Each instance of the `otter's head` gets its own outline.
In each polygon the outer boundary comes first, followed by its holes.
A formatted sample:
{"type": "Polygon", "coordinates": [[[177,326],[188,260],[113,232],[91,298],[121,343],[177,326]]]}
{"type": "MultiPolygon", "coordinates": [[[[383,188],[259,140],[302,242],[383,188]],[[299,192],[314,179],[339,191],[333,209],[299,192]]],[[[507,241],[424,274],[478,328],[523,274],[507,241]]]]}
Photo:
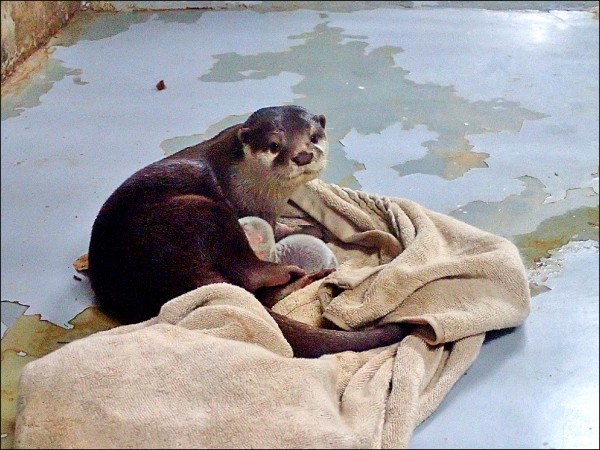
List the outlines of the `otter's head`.
{"type": "Polygon", "coordinates": [[[298,106],[280,106],[260,109],[251,115],[238,131],[238,137],[243,146],[244,152],[244,165],[252,165],[252,170],[256,175],[263,176],[265,183],[276,183],[282,188],[293,189],[317,177],[325,167],[327,158],[328,144],[325,130],[326,118],[322,115],[315,115],[298,106]]]}

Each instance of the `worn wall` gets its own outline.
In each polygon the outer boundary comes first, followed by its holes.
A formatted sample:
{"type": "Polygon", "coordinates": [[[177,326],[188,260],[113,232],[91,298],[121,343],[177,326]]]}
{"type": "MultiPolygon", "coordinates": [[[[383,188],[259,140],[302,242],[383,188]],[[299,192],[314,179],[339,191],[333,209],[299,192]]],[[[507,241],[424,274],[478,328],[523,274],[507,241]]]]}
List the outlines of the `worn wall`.
{"type": "Polygon", "coordinates": [[[18,63],[22,61],[47,42],[49,38],[65,25],[72,16],[81,6],[81,1],[1,1],[1,78],[3,83],[12,72],[18,63]]]}

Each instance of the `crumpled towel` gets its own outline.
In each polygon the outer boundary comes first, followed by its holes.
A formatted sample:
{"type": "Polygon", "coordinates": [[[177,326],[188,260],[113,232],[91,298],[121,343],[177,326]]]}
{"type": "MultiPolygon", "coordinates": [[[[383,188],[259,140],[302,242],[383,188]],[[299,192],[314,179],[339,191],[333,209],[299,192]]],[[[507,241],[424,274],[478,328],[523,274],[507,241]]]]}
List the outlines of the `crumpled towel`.
{"type": "Polygon", "coordinates": [[[330,245],[341,265],[337,272],[287,297],[275,306],[274,311],[314,325],[320,325],[325,317],[343,329],[357,329],[374,322],[410,322],[423,325],[416,332],[432,345],[449,342],[491,330],[517,326],[523,322],[530,310],[530,295],[526,273],[517,248],[508,240],[476,228],[446,215],[430,211],[410,200],[386,197],[343,188],[318,181],[314,181],[300,188],[292,198],[302,214],[307,214],[328,230],[330,245]]]}
{"type": "Polygon", "coordinates": [[[159,316],[141,324],[120,327],[76,341],[26,366],[21,379],[15,441],[18,447],[37,448],[75,447],[140,448],[145,447],[276,448],[406,448],[415,427],[431,414],[479,353],[486,331],[519,325],[529,313],[529,292],[525,271],[516,248],[508,241],[403,199],[385,198],[314,181],[295,193],[290,214],[307,215],[325,228],[328,242],[341,264],[338,271],[286,297],[274,310],[318,327],[325,318],[345,329],[357,329],[383,322],[409,322],[418,325],[413,334],[398,344],[361,353],[346,352],[313,360],[296,358],[276,324],[251,293],[225,283],[201,287],[164,304],[159,316]]]}

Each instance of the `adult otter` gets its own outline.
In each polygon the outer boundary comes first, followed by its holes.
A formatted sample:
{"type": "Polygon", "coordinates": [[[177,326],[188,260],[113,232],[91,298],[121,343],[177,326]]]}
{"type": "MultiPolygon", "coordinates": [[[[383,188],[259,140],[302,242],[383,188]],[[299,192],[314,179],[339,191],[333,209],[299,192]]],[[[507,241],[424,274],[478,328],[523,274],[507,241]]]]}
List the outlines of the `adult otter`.
{"type": "MultiPolygon", "coordinates": [[[[231,126],[212,138],[149,165],[134,174],[115,190],[102,207],[93,225],[89,249],[89,274],[92,286],[101,307],[125,323],[139,322],[157,315],[162,305],[173,298],[201,286],[218,282],[229,282],[255,293],[263,293],[287,287],[297,279],[311,280],[301,268],[260,260],[252,250],[238,221],[242,216],[260,216],[273,227],[294,189],[318,176],[325,166],[327,153],[324,116],[311,114],[299,106],[283,106],[259,109],[245,123],[231,126]]],[[[406,328],[394,325],[353,332],[315,328],[275,313],[269,310],[298,357],[311,357],[348,350],[360,351],[397,342],[406,335],[406,328]]]]}

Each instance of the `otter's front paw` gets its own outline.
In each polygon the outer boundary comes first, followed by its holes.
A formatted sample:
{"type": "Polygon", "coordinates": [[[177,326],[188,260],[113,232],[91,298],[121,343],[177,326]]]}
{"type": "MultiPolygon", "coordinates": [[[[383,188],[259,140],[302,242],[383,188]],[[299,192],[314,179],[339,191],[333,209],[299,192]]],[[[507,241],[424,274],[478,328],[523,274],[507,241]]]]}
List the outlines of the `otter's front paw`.
{"type": "Polygon", "coordinates": [[[262,288],[255,292],[256,296],[263,305],[268,308],[272,308],[277,303],[290,294],[309,285],[315,281],[321,279],[334,272],[337,269],[325,269],[312,274],[308,274],[300,277],[283,286],[266,287],[262,288]]]}

